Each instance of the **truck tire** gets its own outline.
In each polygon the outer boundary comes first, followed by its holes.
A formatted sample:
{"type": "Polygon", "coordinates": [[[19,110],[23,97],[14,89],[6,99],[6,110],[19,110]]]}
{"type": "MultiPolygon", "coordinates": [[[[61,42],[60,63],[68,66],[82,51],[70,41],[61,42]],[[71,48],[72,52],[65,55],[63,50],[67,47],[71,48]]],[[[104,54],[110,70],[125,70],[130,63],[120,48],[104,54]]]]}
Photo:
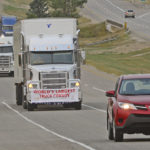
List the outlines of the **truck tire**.
{"type": "Polygon", "coordinates": [[[14,72],[12,70],[9,74],[9,77],[14,77],[14,72]]]}
{"type": "Polygon", "coordinates": [[[24,98],[22,104],[24,109],[27,109],[27,103],[25,99],[24,98]]]}
{"type": "Polygon", "coordinates": [[[27,110],[29,111],[33,111],[34,109],[34,105],[29,103],[28,101],[27,106],[27,110]]]}
{"type": "Polygon", "coordinates": [[[81,110],[82,108],[82,102],[80,101],[81,102],[77,102],[74,104],[74,108],[77,110],[81,110]]]}
{"type": "Polygon", "coordinates": [[[22,105],[22,86],[21,86],[17,84],[16,87],[16,104],[18,105],[22,105]]]}
{"type": "Polygon", "coordinates": [[[24,87],[22,85],[22,105],[24,109],[27,109],[27,103],[26,96],[24,94],[24,87]]]}

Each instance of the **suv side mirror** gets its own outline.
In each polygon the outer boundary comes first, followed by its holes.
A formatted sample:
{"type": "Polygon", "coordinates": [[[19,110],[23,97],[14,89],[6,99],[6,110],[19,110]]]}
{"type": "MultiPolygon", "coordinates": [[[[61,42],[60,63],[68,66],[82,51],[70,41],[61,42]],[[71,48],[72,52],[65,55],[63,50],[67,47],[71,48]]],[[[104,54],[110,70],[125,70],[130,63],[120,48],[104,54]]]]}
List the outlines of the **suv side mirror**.
{"type": "Polygon", "coordinates": [[[111,91],[107,91],[106,94],[107,97],[115,97],[115,91],[113,90],[111,91]]]}

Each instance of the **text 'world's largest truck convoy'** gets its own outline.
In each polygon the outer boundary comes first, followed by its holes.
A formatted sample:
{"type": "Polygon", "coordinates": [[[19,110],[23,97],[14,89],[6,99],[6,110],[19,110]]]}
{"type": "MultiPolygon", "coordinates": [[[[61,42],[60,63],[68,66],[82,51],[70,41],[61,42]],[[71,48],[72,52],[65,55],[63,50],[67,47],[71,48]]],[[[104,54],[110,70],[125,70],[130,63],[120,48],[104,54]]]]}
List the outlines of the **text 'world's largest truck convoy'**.
{"type": "Polygon", "coordinates": [[[61,104],[65,107],[72,107],[76,109],[81,109],[82,101],[82,95],[80,83],[80,60],[81,56],[78,44],[78,36],[79,30],[77,30],[77,23],[76,19],[58,19],[52,18],[54,19],[45,18],[47,19],[31,19],[19,21],[14,27],[14,73],[16,89],[16,101],[17,105],[23,105],[23,107],[29,111],[34,110],[38,105],[45,104],[61,104]]]}

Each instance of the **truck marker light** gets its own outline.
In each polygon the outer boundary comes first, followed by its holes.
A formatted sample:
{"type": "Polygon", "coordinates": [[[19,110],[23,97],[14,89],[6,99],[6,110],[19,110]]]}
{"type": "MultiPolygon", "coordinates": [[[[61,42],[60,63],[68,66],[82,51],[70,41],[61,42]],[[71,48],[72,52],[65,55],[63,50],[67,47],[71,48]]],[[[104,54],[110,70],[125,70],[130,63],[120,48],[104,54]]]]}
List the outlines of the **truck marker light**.
{"type": "Polygon", "coordinates": [[[68,49],[70,49],[70,46],[68,46],[68,49]]]}
{"type": "Polygon", "coordinates": [[[3,38],[4,38],[4,37],[3,33],[0,37],[3,38]]]}

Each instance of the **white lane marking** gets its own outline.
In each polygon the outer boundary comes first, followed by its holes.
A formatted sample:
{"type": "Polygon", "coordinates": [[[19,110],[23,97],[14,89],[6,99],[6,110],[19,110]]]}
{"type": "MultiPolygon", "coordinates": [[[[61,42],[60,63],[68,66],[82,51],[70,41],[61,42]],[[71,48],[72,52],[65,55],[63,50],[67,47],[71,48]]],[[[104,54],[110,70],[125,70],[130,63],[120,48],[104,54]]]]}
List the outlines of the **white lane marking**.
{"type": "Polygon", "coordinates": [[[105,90],[94,87],[92,87],[93,89],[104,93],[107,92],[105,90]]]}
{"type": "Polygon", "coordinates": [[[95,107],[84,104],[81,104],[84,106],[92,109],[100,112],[106,113],[106,111],[101,109],[95,108],[95,107]]]}
{"type": "Polygon", "coordinates": [[[150,15],[150,12],[149,12],[147,13],[146,13],[136,17],[136,18],[140,18],[144,17],[148,15],[150,15]]]}
{"type": "Polygon", "coordinates": [[[9,105],[5,102],[2,102],[2,104],[3,104],[8,108],[17,114],[25,120],[30,123],[42,129],[47,132],[52,134],[56,136],[72,143],[77,144],[89,150],[97,150],[85,144],[74,140],[70,138],[68,138],[53,131],[48,129],[45,127],[37,123],[23,115],[18,111],[14,109],[9,105]]]}
{"type": "Polygon", "coordinates": [[[118,9],[123,12],[125,12],[125,10],[124,10],[110,1],[111,0],[104,0],[106,1],[112,5],[114,7],[118,9]]]}

